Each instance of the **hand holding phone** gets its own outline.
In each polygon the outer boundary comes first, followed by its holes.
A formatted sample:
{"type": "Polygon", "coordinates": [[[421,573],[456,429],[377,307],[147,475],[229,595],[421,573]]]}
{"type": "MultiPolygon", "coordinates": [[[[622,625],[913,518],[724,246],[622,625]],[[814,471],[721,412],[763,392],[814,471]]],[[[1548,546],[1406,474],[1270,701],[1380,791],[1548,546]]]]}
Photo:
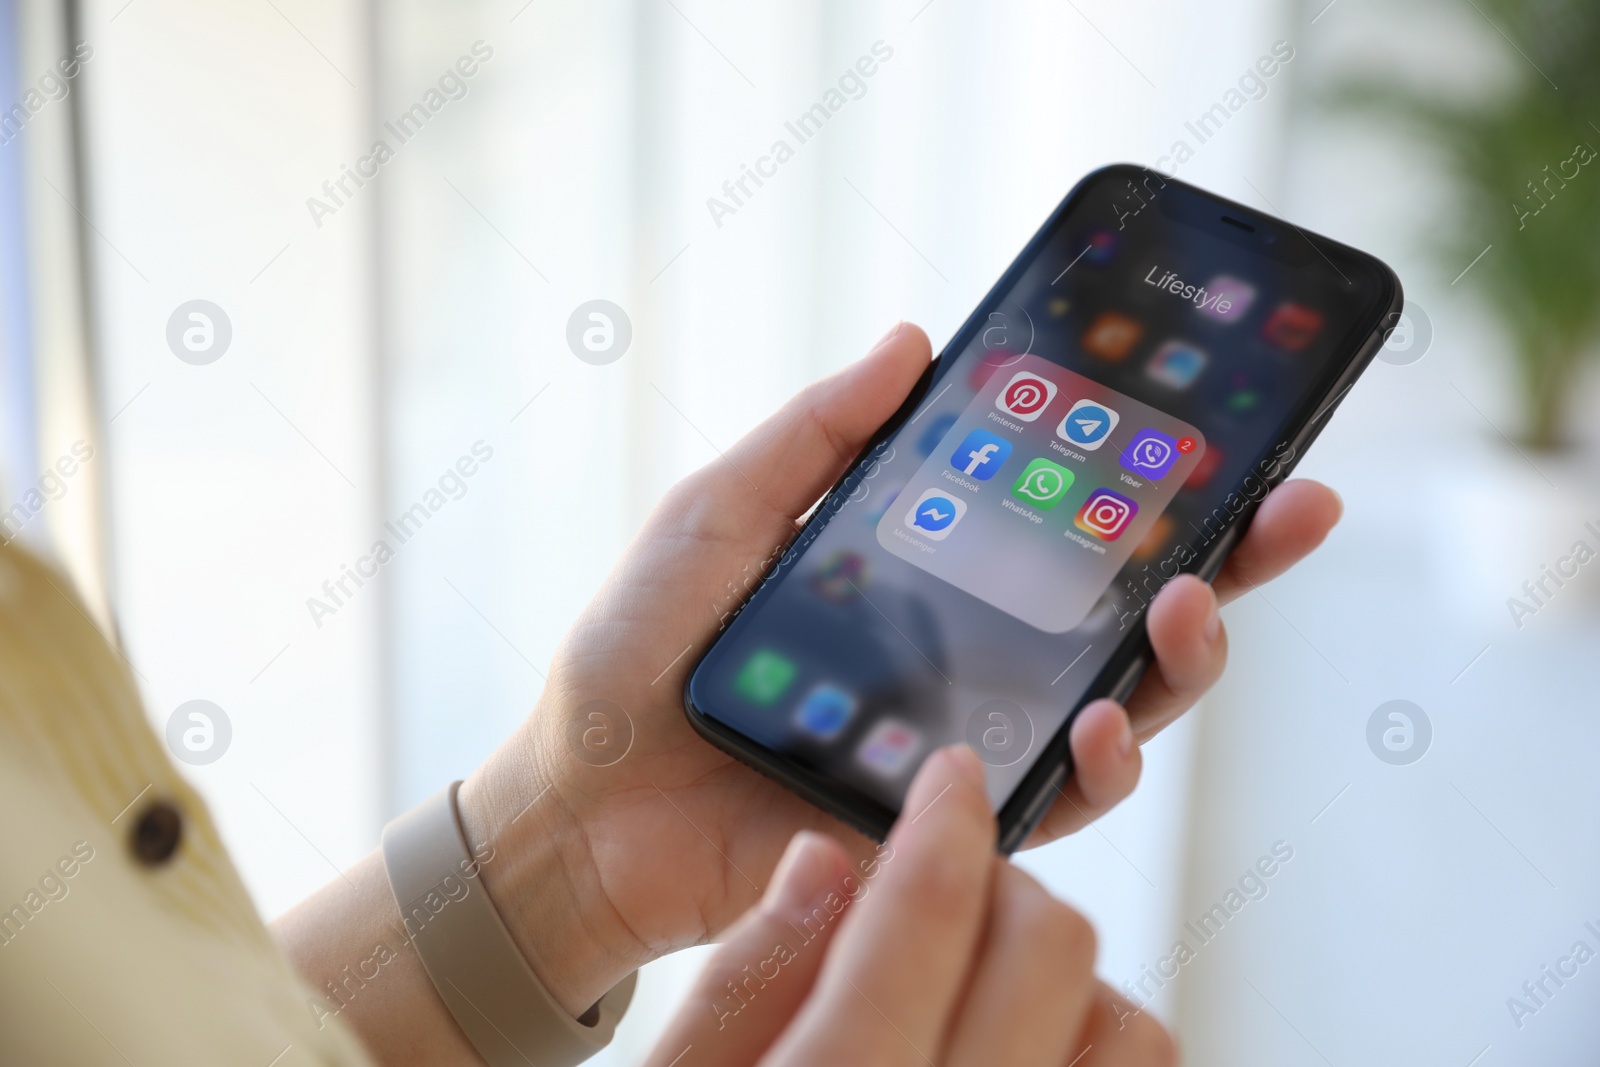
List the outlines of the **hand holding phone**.
{"type": "MultiPolygon", "coordinates": [[[[933,749],[964,740],[984,759],[1004,852],[1019,846],[1081,769],[1075,760],[1072,724],[1103,699],[1126,699],[1159,656],[1163,598],[1199,605],[1256,518],[1380,346],[1402,302],[1398,279],[1376,258],[1201,190],[1139,168],[1119,165],[1090,174],[1064,200],[920,380],[912,396],[867,444],[694,670],[684,693],[690,721],[708,739],[872,836],[888,832],[919,762],[933,749]]],[[[1212,601],[1199,608],[1201,630],[1218,640],[1212,601]]]]}
{"type": "Polygon", "coordinates": [[[737,1067],[819,1063],[1066,1064],[1162,1067],[1177,1062],[1173,1042],[1160,1025],[1094,978],[1095,936],[1088,922],[995,852],[995,823],[983,786],[983,766],[968,748],[958,746],[938,752],[924,764],[907,796],[906,813],[872,857],[855,863],[835,841],[822,835],[801,834],[791,843],[762,901],[730,930],[646,1062],[653,1067],[737,1067]]]}
{"type": "MultiPolygon", "coordinates": [[[[549,899],[528,902],[529,926],[559,921],[561,946],[544,978],[563,1003],[590,1005],[634,966],[718,934],[757,901],[788,840],[801,829],[823,830],[844,841],[856,861],[875,849],[815,806],[697,737],[684,715],[681,693],[691,666],[818,498],[901,405],[931,363],[930,345],[920,328],[899,325],[863,359],[807,389],[663,498],[553,656],[539,704],[517,732],[470,778],[461,795],[493,798],[479,832],[514,854],[523,835],[558,841],[572,885],[551,887],[549,899]]],[[[1177,717],[1222,670],[1226,644],[1203,634],[1214,599],[1203,582],[1169,583],[1149,609],[1155,665],[1126,704],[1102,701],[1081,713],[1070,731],[1076,773],[1034,836],[1035,844],[1075,830],[1125,798],[1139,776],[1139,749],[1122,744],[1130,728],[1140,741],[1177,717]]],[[[1338,514],[1337,499],[1316,483],[1296,482],[1274,489],[1248,535],[1217,581],[1220,592],[1267,581],[1315,548],[1338,514]]]]}

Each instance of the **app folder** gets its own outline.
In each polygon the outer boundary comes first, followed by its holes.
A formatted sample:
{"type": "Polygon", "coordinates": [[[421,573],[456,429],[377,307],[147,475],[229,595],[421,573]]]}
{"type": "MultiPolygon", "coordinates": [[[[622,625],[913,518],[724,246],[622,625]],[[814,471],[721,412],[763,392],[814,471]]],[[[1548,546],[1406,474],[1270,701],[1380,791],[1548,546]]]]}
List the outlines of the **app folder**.
{"type": "Polygon", "coordinates": [[[892,509],[876,524],[877,541],[887,552],[1041,630],[1061,634],[1081,624],[1202,457],[1206,448],[1201,431],[1152,407],[1032,354],[990,377],[902,491],[903,502],[935,497],[961,506],[959,521],[929,532],[907,524],[903,506],[892,509]],[[1070,409],[1085,398],[1120,416],[1101,448],[1086,450],[1058,437],[1056,429],[1070,409]],[[1003,439],[1011,447],[999,476],[978,482],[951,467],[952,453],[977,431],[1003,439]],[[1150,465],[1156,476],[1134,474],[1122,463],[1122,451],[1145,434],[1189,444],[1188,452],[1174,451],[1170,465],[1150,465]],[[1050,399],[1025,423],[1007,415],[1001,394],[1021,374],[1043,379],[1052,386],[1050,399]],[[1097,492],[1104,494],[1082,526],[1074,520],[1097,492]],[[1115,506],[1113,497],[1133,506],[1115,506]]]}

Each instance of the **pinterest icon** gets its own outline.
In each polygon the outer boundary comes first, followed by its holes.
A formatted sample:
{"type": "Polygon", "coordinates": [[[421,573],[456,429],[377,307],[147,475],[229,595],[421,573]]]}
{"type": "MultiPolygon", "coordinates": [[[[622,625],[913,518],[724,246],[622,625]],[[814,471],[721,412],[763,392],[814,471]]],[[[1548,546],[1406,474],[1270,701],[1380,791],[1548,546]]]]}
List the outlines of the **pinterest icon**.
{"type": "Polygon", "coordinates": [[[996,399],[996,408],[1024,422],[1036,421],[1056,394],[1057,385],[1033,373],[1021,372],[1012,377],[996,399]]]}

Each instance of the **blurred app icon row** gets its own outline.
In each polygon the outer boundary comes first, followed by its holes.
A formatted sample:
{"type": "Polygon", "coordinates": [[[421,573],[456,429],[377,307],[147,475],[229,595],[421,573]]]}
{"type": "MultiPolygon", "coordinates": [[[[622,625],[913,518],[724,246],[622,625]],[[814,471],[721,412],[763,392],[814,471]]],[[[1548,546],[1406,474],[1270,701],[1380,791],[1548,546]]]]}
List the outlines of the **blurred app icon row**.
{"type": "MultiPolygon", "coordinates": [[[[860,711],[860,699],[845,687],[829,681],[817,681],[789,709],[789,724],[796,730],[820,743],[837,742],[860,711]]],[[[923,735],[911,725],[890,716],[876,722],[855,748],[855,759],[863,768],[887,779],[899,778],[909,771],[923,746],[923,735]]],[[[735,678],[734,687],[741,697],[760,707],[775,707],[789,693],[800,671],[796,663],[773,649],[763,648],[755,650],[745,661],[735,678]]]]}
{"type": "MultiPolygon", "coordinates": [[[[1095,318],[1081,337],[1080,346],[1090,355],[1108,362],[1120,362],[1134,350],[1144,336],[1146,326],[1138,320],[1120,311],[1105,311],[1095,318]]],[[[1187,339],[1171,338],[1162,343],[1145,366],[1146,377],[1168,387],[1180,390],[1189,388],[1202,374],[1210,360],[1207,351],[1187,339]]],[[[1322,327],[1325,318],[1319,311],[1287,300],[1280,304],[1261,326],[1260,337],[1281,351],[1295,353],[1308,347],[1322,327]]]]}

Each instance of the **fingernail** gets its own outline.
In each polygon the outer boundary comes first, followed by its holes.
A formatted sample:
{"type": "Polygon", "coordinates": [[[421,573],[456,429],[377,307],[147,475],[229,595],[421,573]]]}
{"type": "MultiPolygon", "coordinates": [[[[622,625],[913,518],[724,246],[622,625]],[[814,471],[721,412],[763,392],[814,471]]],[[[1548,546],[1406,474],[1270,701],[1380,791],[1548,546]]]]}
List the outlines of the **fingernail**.
{"type": "Polygon", "coordinates": [[[1336,524],[1343,516],[1345,509],[1345,504],[1341,495],[1337,490],[1330,487],[1330,492],[1332,492],[1337,504],[1337,511],[1335,520],[1336,524]]]}
{"type": "Polygon", "coordinates": [[[1210,615],[1203,628],[1203,636],[1207,643],[1214,643],[1220,636],[1222,623],[1217,605],[1213,604],[1211,608],[1210,615]]]}
{"type": "Polygon", "coordinates": [[[1118,743],[1119,753],[1124,760],[1130,759],[1133,748],[1134,738],[1130,721],[1126,715],[1122,717],[1118,743]]]}
{"type": "Polygon", "coordinates": [[[904,320],[900,320],[874,345],[871,351],[875,351],[882,347],[898,335],[904,325],[904,320]]]}
{"type": "Polygon", "coordinates": [[[830,861],[830,849],[822,835],[809,831],[800,831],[791,841],[773,874],[772,879],[763,897],[763,907],[781,915],[809,912],[812,906],[832,888],[833,865],[830,861]]]}
{"type": "Polygon", "coordinates": [[[952,803],[962,804],[962,794],[967,792],[966,805],[971,806],[973,802],[972,793],[983,798],[983,806],[988,807],[984,765],[974,751],[963,742],[938,749],[931,753],[919,769],[906,795],[902,813],[911,816],[911,822],[915,822],[931,807],[950,793],[952,803]]]}
{"type": "Polygon", "coordinates": [[[955,744],[940,750],[940,754],[946,762],[952,777],[980,791],[986,787],[984,765],[975,752],[967,744],[955,744]]]}

